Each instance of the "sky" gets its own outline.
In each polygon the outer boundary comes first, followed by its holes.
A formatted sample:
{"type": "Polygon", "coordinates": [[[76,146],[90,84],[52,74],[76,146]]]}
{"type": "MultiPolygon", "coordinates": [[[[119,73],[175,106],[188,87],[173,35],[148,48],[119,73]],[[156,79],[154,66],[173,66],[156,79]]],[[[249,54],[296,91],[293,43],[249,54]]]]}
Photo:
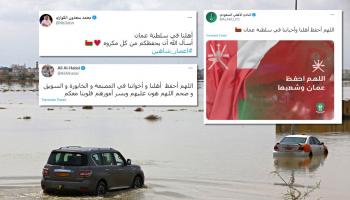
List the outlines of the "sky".
{"type": "MultiPolygon", "coordinates": [[[[45,58],[40,58],[38,48],[38,14],[39,10],[198,10],[198,47],[203,45],[201,41],[202,35],[202,10],[231,9],[237,10],[242,9],[269,9],[273,10],[278,9],[294,9],[294,0],[18,0],[14,1],[6,0],[0,0],[0,66],[8,66],[12,64],[25,64],[30,67],[34,67],[36,60],[40,63],[68,63],[72,64],[85,63],[145,63],[145,64],[157,62],[158,63],[198,63],[199,68],[203,68],[203,49],[199,48],[197,57],[165,58],[140,57],[134,58],[130,61],[130,57],[75,57],[45,58]]],[[[350,69],[350,56],[345,56],[350,54],[350,0],[298,0],[298,9],[308,10],[312,9],[319,10],[324,9],[339,10],[343,10],[343,66],[350,69]]]]}

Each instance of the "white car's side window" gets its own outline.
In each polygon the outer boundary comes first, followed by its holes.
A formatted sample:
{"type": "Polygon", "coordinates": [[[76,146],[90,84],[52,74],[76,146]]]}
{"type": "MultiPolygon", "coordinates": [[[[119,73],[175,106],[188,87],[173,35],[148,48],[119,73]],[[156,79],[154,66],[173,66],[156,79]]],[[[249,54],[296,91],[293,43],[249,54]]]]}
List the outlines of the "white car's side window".
{"type": "Polygon", "coordinates": [[[321,145],[321,143],[316,137],[314,138],[315,144],[320,145],[321,145]]]}

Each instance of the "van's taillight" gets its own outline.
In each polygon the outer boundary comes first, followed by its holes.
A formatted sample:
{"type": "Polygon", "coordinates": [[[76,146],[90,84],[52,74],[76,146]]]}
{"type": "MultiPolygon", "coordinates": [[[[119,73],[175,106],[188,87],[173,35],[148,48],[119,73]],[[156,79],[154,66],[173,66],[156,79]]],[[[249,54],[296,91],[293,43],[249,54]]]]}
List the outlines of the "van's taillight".
{"type": "Polygon", "coordinates": [[[274,150],[277,151],[279,150],[277,145],[280,143],[278,143],[274,146],[274,150]]]}
{"type": "Polygon", "coordinates": [[[79,176],[82,177],[90,177],[92,174],[92,170],[80,170],[79,172],[79,176]]]}
{"type": "Polygon", "coordinates": [[[45,178],[46,177],[49,175],[49,169],[47,168],[43,168],[42,174],[45,178]]]}

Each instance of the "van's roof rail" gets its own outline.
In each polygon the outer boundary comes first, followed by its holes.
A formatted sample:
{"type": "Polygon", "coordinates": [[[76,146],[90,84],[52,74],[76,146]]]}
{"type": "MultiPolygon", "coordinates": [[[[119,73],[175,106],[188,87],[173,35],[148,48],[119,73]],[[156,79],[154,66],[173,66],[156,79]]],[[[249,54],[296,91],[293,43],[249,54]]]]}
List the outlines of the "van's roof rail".
{"type": "Polygon", "coordinates": [[[81,148],[81,146],[67,146],[63,147],[58,148],[60,149],[65,148],[81,148]]]}

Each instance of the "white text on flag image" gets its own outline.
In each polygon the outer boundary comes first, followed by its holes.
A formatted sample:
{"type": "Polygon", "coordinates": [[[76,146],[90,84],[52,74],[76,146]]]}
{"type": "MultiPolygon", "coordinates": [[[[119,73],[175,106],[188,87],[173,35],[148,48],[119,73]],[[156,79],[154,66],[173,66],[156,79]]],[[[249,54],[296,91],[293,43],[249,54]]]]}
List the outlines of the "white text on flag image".
{"type": "Polygon", "coordinates": [[[338,124],[342,122],[342,11],[331,10],[221,10],[209,10],[204,12],[204,45],[205,83],[204,120],[206,124],[338,124]]]}

